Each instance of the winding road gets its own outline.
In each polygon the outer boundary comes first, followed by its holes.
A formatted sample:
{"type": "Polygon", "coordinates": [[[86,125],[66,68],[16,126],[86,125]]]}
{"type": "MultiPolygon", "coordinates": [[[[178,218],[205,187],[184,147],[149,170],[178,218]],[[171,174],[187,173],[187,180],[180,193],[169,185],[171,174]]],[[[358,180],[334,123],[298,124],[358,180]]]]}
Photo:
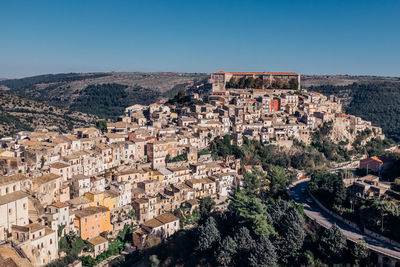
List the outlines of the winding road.
{"type": "Polygon", "coordinates": [[[326,228],[331,228],[332,224],[336,224],[341,230],[344,235],[351,241],[355,242],[361,239],[365,241],[369,249],[374,251],[384,256],[400,261],[400,249],[391,244],[375,239],[348,225],[333,217],[329,214],[320,208],[315,202],[310,202],[306,200],[310,198],[307,192],[308,180],[303,181],[291,186],[289,193],[290,197],[298,203],[302,204],[304,207],[305,214],[311,219],[315,221],[322,226],[326,228]]]}

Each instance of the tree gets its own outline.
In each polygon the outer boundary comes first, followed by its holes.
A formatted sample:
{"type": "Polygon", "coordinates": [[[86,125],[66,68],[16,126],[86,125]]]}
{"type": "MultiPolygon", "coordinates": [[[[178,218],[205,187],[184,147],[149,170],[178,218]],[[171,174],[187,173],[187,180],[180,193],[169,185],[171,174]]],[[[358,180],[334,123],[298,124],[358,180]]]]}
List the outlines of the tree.
{"type": "Polygon", "coordinates": [[[242,227],[234,234],[233,239],[236,244],[236,248],[237,252],[234,258],[234,259],[236,266],[247,266],[248,264],[248,259],[250,258],[250,254],[251,252],[257,245],[250,232],[248,228],[244,227],[242,227]]]}
{"type": "Polygon", "coordinates": [[[361,262],[367,258],[368,258],[369,254],[369,251],[366,243],[364,240],[360,240],[354,244],[354,248],[351,250],[355,263],[356,266],[360,266],[361,262]]]}
{"type": "Polygon", "coordinates": [[[265,236],[260,236],[259,240],[258,240],[257,244],[251,252],[250,251],[249,264],[250,266],[261,267],[267,267],[276,266],[277,264],[277,257],[274,246],[273,245],[265,236]]]}
{"type": "Polygon", "coordinates": [[[337,225],[333,224],[331,228],[327,229],[324,230],[321,236],[318,247],[322,255],[332,262],[333,261],[339,259],[342,254],[343,251],[346,246],[346,238],[342,233],[340,229],[337,225]]]}
{"type": "Polygon", "coordinates": [[[283,200],[279,200],[274,204],[268,205],[267,210],[270,215],[273,225],[275,229],[279,235],[275,242],[279,255],[281,261],[287,263],[289,257],[293,256],[302,248],[305,237],[305,233],[302,227],[304,220],[295,207],[288,202],[283,200]]]}
{"type": "Polygon", "coordinates": [[[120,240],[124,242],[130,240],[131,240],[132,234],[135,230],[135,226],[133,225],[125,225],[122,231],[119,232],[119,236],[120,240]]]}
{"type": "Polygon", "coordinates": [[[199,210],[200,214],[200,218],[203,220],[208,217],[211,212],[215,207],[215,201],[210,197],[209,196],[202,198],[200,201],[199,210]]]}
{"type": "Polygon", "coordinates": [[[320,173],[315,173],[311,176],[311,180],[309,186],[310,192],[316,196],[321,202],[329,208],[336,206],[341,206],[346,198],[346,190],[344,186],[343,181],[340,175],[336,174],[327,173],[323,173],[319,172],[320,173]]]}
{"type": "Polygon", "coordinates": [[[293,79],[290,79],[288,83],[289,83],[289,88],[293,90],[297,90],[298,88],[298,81],[296,79],[292,78],[293,79]]]}
{"type": "Polygon", "coordinates": [[[244,225],[248,225],[253,231],[257,235],[263,235],[267,237],[271,235],[276,235],[275,231],[272,226],[268,223],[268,219],[266,213],[266,208],[259,198],[253,195],[247,195],[245,190],[236,189],[230,198],[231,202],[228,208],[235,213],[239,218],[239,222],[244,225]]]}
{"type": "Polygon", "coordinates": [[[208,217],[208,218],[204,224],[198,227],[198,239],[196,247],[196,250],[203,251],[210,249],[215,243],[220,241],[221,237],[220,236],[219,230],[217,229],[217,225],[215,219],[212,217],[208,217]]]}
{"type": "Polygon", "coordinates": [[[40,169],[42,169],[45,163],[45,159],[43,155],[40,160],[41,161],[41,165],[40,169]]]}
{"type": "Polygon", "coordinates": [[[80,237],[73,233],[69,234],[67,234],[60,239],[59,246],[60,250],[64,251],[67,255],[71,255],[76,257],[82,250],[86,245],[85,241],[80,237]]]}
{"type": "Polygon", "coordinates": [[[278,193],[282,193],[282,191],[286,191],[286,188],[289,182],[285,169],[279,166],[275,165],[270,165],[268,169],[268,176],[267,176],[270,181],[270,191],[272,195],[277,195],[278,193]]]}
{"type": "Polygon", "coordinates": [[[245,88],[246,78],[245,77],[241,77],[238,82],[238,84],[237,88],[245,88]]]}
{"type": "Polygon", "coordinates": [[[251,172],[248,172],[244,173],[244,179],[243,179],[245,188],[251,192],[255,192],[259,190],[262,186],[266,185],[266,175],[260,170],[256,168],[253,168],[251,172]]]}
{"type": "Polygon", "coordinates": [[[159,260],[157,255],[153,254],[154,255],[150,255],[149,258],[150,266],[153,267],[158,267],[160,264],[160,260],[159,260]]]}
{"type": "Polygon", "coordinates": [[[242,227],[235,233],[233,238],[236,244],[236,248],[239,250],[249,250],[253,248],[256,244],[251,235],[250,231],[246,227],[242,227]]]}
{"type": "Polygon", "coordinates": [[[103,120],[99,120],[101,121],[97,121],[96,124],[96,128],[102,131],[102,133],[106,133],[107,131],[107,121],[103,120]]]}
{"type": "Polygon", "coordinates": [[[234,240],[229,236],[227,236],[220,244],[218,249],[216,253],[215,252],[215,256],[217,263],[221,266],[232,266],[233,256],[236,254],[237,250],[237,246],[234,240]]]}
{"type": "Polygon", "coordinates": [[[380,200],[375,200],[372,205],[372,208],[376,210],[377,210],[380,215],[381,228],[381,232],[385,231],[384,230],[384,220],[387,215],[398,216],[399,214],[399,210],[397,205],[390,201],[380,200]]]}

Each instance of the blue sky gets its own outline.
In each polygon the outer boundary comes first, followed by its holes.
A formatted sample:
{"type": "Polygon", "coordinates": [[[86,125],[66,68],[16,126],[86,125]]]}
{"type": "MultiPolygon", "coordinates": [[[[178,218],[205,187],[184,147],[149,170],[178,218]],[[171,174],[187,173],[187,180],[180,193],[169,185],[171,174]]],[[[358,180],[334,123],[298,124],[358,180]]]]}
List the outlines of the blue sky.
{"type": "Polygon", "coordinates": [[[166,71],[189,72],[212,72],[220,70],[237,71],[294,71],[304,74],[358,74],[392,76],[400,76],[400,1],[372,0],[340,0],[300,1],[296,0],[254,1],[217,0],[211,1],[153,1],[149,0],[135,1],[67,0],[61,1],[31,1],[5,0],[0,2],[0,77],[20,77],[46,73],[112,71],[166,71]]]}

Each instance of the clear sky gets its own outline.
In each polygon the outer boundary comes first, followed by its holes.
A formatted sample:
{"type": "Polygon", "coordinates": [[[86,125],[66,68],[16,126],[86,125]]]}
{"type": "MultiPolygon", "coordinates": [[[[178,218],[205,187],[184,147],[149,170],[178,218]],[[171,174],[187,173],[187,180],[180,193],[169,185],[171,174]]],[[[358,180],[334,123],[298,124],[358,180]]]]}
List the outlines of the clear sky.
{"type": "Polygon", "coordinates": [[[212,72],[220,70],[235,71],[293,71],[305,74],[359,74],[393,76],[400,76],[400,0],[370,0],[313,0],[238,1],[232,0],[194,1],[189,0],[183,1],[168,0],[158,1],[145,0],[139,1],[63,0],[36,1],[2,0],[0,4],[0,77],[20,77],[46,73],[112,71],[166,71],[189,72],[212,72]]]}

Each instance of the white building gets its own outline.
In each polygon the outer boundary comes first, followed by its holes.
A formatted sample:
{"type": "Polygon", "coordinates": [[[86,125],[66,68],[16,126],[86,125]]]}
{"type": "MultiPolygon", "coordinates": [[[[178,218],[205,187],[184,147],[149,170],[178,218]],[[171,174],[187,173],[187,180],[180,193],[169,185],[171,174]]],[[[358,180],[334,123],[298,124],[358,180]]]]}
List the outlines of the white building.
{"type": "Polygon", "coordinates": [[[45,226],[41,225],[37,223],[33,223],[25,226],[12,226],[12,237],[14,242],[22,249],[29,259],[34,266],[43,266],[58,258],[58,241],[57,232],[45,226]]]}
{"type": "Polygon", "coordinates": [[[82,175],[77,175],[72,177],[72,184],[73,186],[74,196],[82,196],[86,193],[90,191],[91,184],[90,181],[90,177],[82,175]]]}
{"type": "Polygon", "coordinates": [[[69,205],[65,203],[60,202],[56,202],[49,205],[45,208],[45,216],[47,219],[47,223],[46,223],[51,229],[56,231],[58,230],[60,226],[64,226],[64,228],[62,232],[62,235],[69,232],[70,221],[74,221],[70,219],[69,205]]]}
{"type": "Polygon", "coordinates": [[[0,240],[5,240],[11,232],[11,226],[14,225],[21,226],[29,224],[28,213],[28,194],[24,192],[20,191],[16,191],[0,197],[0,240]]]}
{"type": "Polygon", "coordinates": [[[121,207],[126,205],[130,205],[131,203],[132,188],[132,184],[128,182],[114,182],[110,184],[110,189],[118,193],[118,207],[121,207]]]}

